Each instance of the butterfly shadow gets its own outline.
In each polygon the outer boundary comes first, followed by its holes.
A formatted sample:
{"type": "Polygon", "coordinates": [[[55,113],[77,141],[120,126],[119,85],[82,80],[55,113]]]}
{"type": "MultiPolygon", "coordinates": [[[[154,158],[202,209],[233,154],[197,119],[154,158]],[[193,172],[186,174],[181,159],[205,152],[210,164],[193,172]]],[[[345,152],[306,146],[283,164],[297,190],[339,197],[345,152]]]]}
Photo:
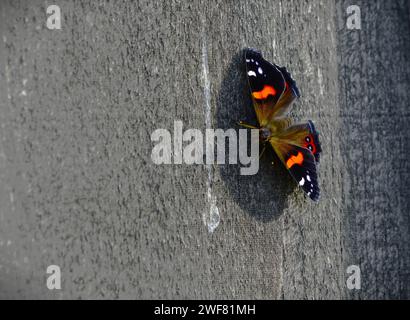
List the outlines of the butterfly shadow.
{"type": "MultiPolygon", "coordinates": [[[[256,175],[246,176],[240,174],[241,164],[235,165],[227,165],[219,166],[220,174],[221,178],[227,187],[231,196],[239,205],[242,209],[256,219],[264,222],[268,222],[278,218],[287,206],[287,200],[290,193],[295,189],[295,185],[284,167],[270,145],[267,145],[264,153],[259,163],[259,170],[256,175]]],[[[225,130],[233,128],[238,131],[241,127],[237,124],[239,120],[257,126],[257,121],[250,95],[244,63],[244,53],[242,50],[234,55],[229,65],[222,82],[220,92],[218,96],[216,116],[217,128],[225,130]]],[[[250,155],[250,134],[248,134],[248,155],[250,155]]]]}

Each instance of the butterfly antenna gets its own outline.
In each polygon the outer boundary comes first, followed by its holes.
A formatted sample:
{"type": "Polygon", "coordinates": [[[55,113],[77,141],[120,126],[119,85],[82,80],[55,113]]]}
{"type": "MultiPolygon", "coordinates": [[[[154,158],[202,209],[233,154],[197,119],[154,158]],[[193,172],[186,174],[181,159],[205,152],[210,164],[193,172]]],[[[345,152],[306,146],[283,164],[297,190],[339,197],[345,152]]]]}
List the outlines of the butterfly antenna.
{"type": "Polygon", "coordinates": [[[243,121],[239,121],[238,124],[243,127],[250,129],[259,129],[258,127],[244,123],[243,121]]]}

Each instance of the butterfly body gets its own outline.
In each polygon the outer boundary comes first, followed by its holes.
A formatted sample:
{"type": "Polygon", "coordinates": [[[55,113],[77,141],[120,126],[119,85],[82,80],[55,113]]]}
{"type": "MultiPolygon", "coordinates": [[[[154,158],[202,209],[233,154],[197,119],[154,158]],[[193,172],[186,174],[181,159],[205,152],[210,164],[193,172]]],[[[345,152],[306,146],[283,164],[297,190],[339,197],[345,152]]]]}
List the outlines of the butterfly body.
{"type": "Polygon", "coordinates": [[[312,121],[305,123],[294,124],[292,119],[286,116],[289,108],[296,99],[301,96],[295,82],[286,69],[270,63],[263,58],[260,52],[249,48],[245,53],[246,69],[254,107],[259,124],[260,140],[265,143],[269,142],[282,162],[299,185],[312,200],[317,201],[320,193],[317,176],[317,165],[321,149],[319,141],[319,136],[312,121]]]}

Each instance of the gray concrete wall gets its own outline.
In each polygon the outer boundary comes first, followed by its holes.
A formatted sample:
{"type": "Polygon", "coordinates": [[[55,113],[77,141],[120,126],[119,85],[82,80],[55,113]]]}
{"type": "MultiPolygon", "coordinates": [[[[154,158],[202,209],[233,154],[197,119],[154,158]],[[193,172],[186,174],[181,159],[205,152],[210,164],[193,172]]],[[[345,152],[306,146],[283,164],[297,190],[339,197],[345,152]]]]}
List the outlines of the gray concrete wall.
{"type": "Polygon", "coordinates": [[[384,299],[410,298],[410,194],[407,184],[410,179],[410,164],[408,160],[407,142],[410,138],[409,126],[410,114],[410,1],[356,1],[362,12],[362,30],[358,32],[347,31],[344,25],[343,8],[351,3],[347,1],[339,1],[338,19],[340,116],[343,130],[343,138],[341,138],[343,171],[342,195],[347,224],[345,235],[347,242],[346,247],[353,259],[359,261],[363,275],[363,287],[359,292],[353,292],[353,296],[361,298],[384,299]]]}
{"type": "Polygon", "coordinates": [[[205,298],[282,299],[409,298],[409,207],[407,183],[409,172],[405,144],[409,137],[406,121],[409,117],[409,4],[405,1],[362,3],[363,27],[361,31],[347,31],[344,25],[346,1],[197,1],[80,2],[0,1],[0,298],[69,298],[205,298]],[[263,157],[258,175],[250,177],[239,176],[239,166],[220,166],[154,165],[151,159],[151,133],[158,128],[173,129],[174,120],[182,120],[185,128],[235,128],[237,119],[254,120],[240,51],[245,47],[255,47],[263,51],[267,59],[289,67],[303,95],[294,107],[291,115],[299,119],[313,119],[320,131],[323,150],[320,167],[321,201],[315,204],[306,199],[279,162],[271,165],[272,152],[263,157]],[[362,269],[362,291],[352,292],[346,288],[346,267],[358,263],[362,269]],[[62,30],[47,30],[46,25],[46,6],[58,3],[63,13],[62,30]],[[53,263],[61,267],[63,289],[51,291],[46,288],[46,267],[53,263]],[[221,220],[214,232],[210,233],[206,224],[215,204],[221,220]]]}

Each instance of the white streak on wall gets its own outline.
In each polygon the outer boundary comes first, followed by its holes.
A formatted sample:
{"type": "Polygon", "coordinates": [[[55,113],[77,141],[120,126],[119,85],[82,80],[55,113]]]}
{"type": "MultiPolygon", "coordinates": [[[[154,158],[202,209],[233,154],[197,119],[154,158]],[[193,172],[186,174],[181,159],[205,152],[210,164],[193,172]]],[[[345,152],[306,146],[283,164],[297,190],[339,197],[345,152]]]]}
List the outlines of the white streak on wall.
{"type": "Polygon", "coordinates": [[[318,80],[320,95],[322,95],[323,97],[324,91],[324,87],[323,76],[320,68],[319,67],[317,72],[318,74],[318,80]]]}
{"type": "MultiPolygon", "coordinates": [[[[206,164],[207,174],[208,172],[207,181],[207,198],[209,206],[203,213],[203,216],[202,216],[204,224],[208,227],[208,231],[212,234],[217,227],[219,226],[220,220],[219,210],[217,206],[217,199],[212,190],[214,169],[213,165],[209,164],[206,164]]],[[[207,42],[205,30],[205,21],[203,21],[202,40],[202,72],[203,76],[204,98],[204,108],[205,122],[206,128],[212,128],[211,111],[211,95],[210,97],[211,87],[209,77],[208,55],[207,48],[207,42]]]]}

